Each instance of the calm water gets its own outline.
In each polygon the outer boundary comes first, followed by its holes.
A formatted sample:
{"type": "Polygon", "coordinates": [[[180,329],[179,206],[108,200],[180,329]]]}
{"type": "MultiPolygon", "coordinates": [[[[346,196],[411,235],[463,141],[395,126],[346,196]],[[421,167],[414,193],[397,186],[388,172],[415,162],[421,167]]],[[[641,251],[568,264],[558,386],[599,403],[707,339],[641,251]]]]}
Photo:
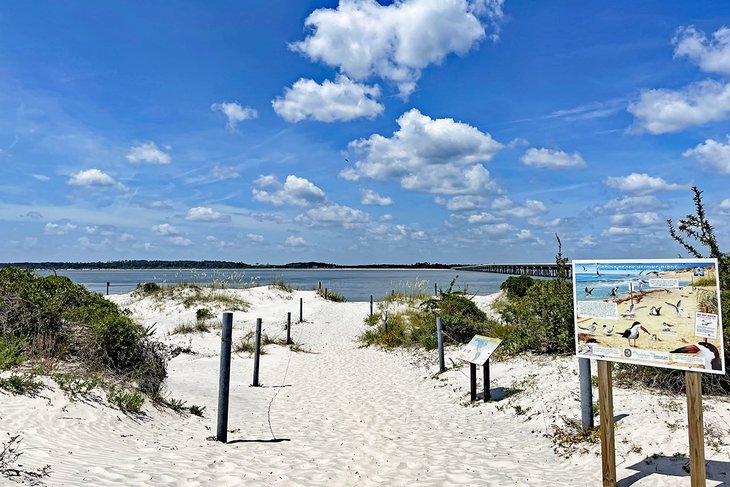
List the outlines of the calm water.
{"type": "MultiPolygon", "coordinates": [[[[378,300],[393,290],[411,292],[417,287],[426,293],[434,293],[434,282],[441,288],[447,288],[454,277],[458,276],[455,287],[462,290],[465,286],[473,294],[485,295],[498,292],[500,284],[509,276],[479,272],[444,270],[379,270],[319,269],[315,270],[247,269],[244,270],[59,270],[56,274],[65,276],[95,292],[106,293],[106,282],[110,283],[110,294],[121,294],[134,290],[138,283],[153,282],[163,285],[184,282],[188,283],[207,284],[218,281],[224,282],[227,287],[237,287],[268,284],[275,280],[283,280],[293,287],[302,290],[313,289],[321,282],[322,286],[336,291],[351,301],[368,301],[371,294],[378,300]]],[[[48,275],[46,271],[38,271],[38,275],[48,275]]]]}

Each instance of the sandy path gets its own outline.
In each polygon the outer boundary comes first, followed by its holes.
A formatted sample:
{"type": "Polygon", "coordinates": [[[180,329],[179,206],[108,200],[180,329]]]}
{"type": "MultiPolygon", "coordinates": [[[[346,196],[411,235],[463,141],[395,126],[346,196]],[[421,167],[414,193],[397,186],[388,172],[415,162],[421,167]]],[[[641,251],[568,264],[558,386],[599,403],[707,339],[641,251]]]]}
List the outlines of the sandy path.
{"type": "MultiPolygon", "coordinates": [[[[468,380],[462,368],[434,378],[433,353],[425,363],[413,351],[387,352],[373,348],[359,348],[356,338],[364,328],[363,320],[369,308],[367,303],[330,304],[305,291],[290,295],[260,290],[247,291],[252,310],[234,313],[234,341],[254,325],[256,316],[264,318],[264,331],[271,336],[284,336],[282,325],[288,310],[297,318],[299,297],[305,297],[305,323],[294,325],[292,336],[311,353],[292,353],[285,347],[270,345],[261,360],[261,387],[251,388],[253,359],[246,355],[233,357],[228,445],[206,439],[215,435],[220,339],[215,333],[170,336],[163,333],[193,315],[195,311],[172,307],[155,311],[147,302],[125,302],[144,323],[157,323],[162,338],[178,344],[190,343],[197,355],[180,355],[170,362],[166,394],[206,408],[204,418],[177,414],[146,405],[144,417],[132,418],[100,403],[71,402],[57,390],[46,389],[39,398],[0,396],[0,423],[7,432],[24,432],[24,466],[52,465],[48,485],[356,485],[534,485],[587,486],[600,485],[600,460],[593,445],[587,454],[564,459],[554,454],[551,440],[544,435],[561,415],[578,416],[576,361],[570,358],[510,361],[492,364],[492,388],[522,387],[525,392],[501,401],[468,405],[468,380]]],[[[668,421],[682,423],[682,408],[670,413],[656,405],[657,397],[646,391],[615,390],[616,414],[629,413],[618,425],[619,479],[636,473],[626,468],[651,454],[686,450],[686,429],[665,437],[668,421]],[[642,452],[628,452],[635,444],[644,447],[642,452]]],[[[638,487],[688,485],[679,461],[674,463],[679,476],[649,475],[631,484],[638,487]]],[[[707,456],[724,461],[726,451],[707,456]]],[[[719,407],[706,416],[724,413],[719,407]]]]}

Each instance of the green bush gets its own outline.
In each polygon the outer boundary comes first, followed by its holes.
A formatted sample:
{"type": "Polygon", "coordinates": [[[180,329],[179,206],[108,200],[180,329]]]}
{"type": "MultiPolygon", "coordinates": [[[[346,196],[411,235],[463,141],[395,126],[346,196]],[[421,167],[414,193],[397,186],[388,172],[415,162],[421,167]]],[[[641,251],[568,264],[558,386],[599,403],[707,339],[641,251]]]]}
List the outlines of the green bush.
{"type": "Polygon", "coordinates": [[[200,322],[205,320],[212,319],[214,316],[212,312],[209,309],[205,308],[201,308],[196,310],[196,320],[200,322]]]}
{"type": "Polygon", "coordinates": [[[294,291],[294,288],[290,285],[282,278],[275,278],[269,283],[269,287],[290,293],[294,291]]]}
{"type": "Polygon", "coordinates": [[[569,281],[554,279],[552,280],[535,280],[522,297],[509,297],[498,304],[497,308],[502,320],[501,324],[493,327],[494,334],[503,340],[502,346],[503,352],[514,354],[529,351],[536,353],[570,353],[574,351],[574,326],[572,285],[569,281]]]}
{"type": "Polygon", "coordinates": [[[27,395],[34,396],[44,387],[42,382],[35,379],[33,375],[29,374],[23,374],[21,375],[13,374],[6,378],[0,378],[0,389],[2,389],[17,395],[27,395]]]}
{"type": "Polygon", "coordinates": [[[24,359],[24,351],[27,345],[25,340],[14,336],[0,336],[0,371],[9,369],[22,363],[24,359]]]}
{"type": "Polygon", "coordinates": [[[317,295],[327,300],[334,302],[346,302],[346,298],[342,295],[333,290],[324,288],[319,288],[321,289],[317,289],[317,295]]]}
{"type": "Polygon", "coordinates": [[[428,299],[415,308],[389,314],[387,330],[383,319],[379,316],[368,317],[364,320],[372,328],[365,331],[360,338],[364,345],[379,345],[385,348],[418,346],[428,349],[433,349],[437,347],[436,318],[441,317],[443,322],[444,340],[447,343],[459,344],[467,342],[476,334],[487,334],[495,324],[471,299],[462,292],[453,290],[453,281],[448,290],[439,292],[439,297],[428,299]]]}
{"type": "Polygon", "coordinates": [[[162,291],[162,287],[157,284],[153,282],[145,282],[147,283],[138,284],[136,290],[140,294],[146,295],[150,295],[158,293],[162,291]]]}
{"type": "Polygon", "coordinates": [[[140,393],[136,391],[128,391],[122,388],[111,387],[107,394],[107,400],[118,407],[122,412],[136,414],[140,413],[144,399],[140,393]]]}
{"type": "Polygon", "coordinates": [[[27,355],[34,357],[49,357],[80,362],[91,372],[107,371],[133,381],[145,392],[151,393],[159,390],[166,376],[166,354],[164,346],[151,340],[151,331],[134,322],[114,304],[97,293],[92,293],[82,286],[74,284],[68,278],[57,276],[37,277],[30,271],[13,268],[0,269],[0,322],[5,342],[12,337],[18,337],[30,344],[27,355]]]}
{"type": "Polygon", "coordinates": [[[196,416],[203,417],[205,406],[203,406],[191,405],[189,409],[191,414],[195,415],[196,416]]]}
{"type": "Polygon", "coordinates": [[[519,276],[510,276],[501,284],[500,289],[505,291],[507,296],[513,298],[520,298],[525,296],[530,287],[537,281],[528,275],[521,275],[519,276]]]}

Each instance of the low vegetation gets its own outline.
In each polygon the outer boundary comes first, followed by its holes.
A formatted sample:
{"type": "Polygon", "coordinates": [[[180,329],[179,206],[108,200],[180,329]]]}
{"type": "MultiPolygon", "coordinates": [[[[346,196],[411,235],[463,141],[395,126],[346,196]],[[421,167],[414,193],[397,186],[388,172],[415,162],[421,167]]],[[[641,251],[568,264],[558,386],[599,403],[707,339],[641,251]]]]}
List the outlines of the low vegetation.
{"type": "Polygon", "coordinates": [[[282,278],[271,279],[273,280],[269,284],[269,288],[276,289],[285,292],[290,293],[294,291],[294,288],[290,285],[282,278]]]}
{"type": "Polygon", "coordinates": [[[324,288],[317,288],[317,295],[327,300],[334,302],[345,302],[346,298],[342,295],[330,289],[324,288]]]}
{"type": "Polygon", "coordinates": [[[214,285],[203,286],[195,284],[180,283],[172,286],[160,286],[155,283],[147,283],[139,284],[133,293],[140,297],[150,297],[160,302],[169,301],[181,304],[187,308],[199,306],[210,307],[215,307],[232,311],[245,311],[249,309],[250,305],[247,301],[227,291],[214,285]]]}
{"type": "MultiPolygon", "coordinates": [[[[57,276],[37,277],[30,271],[4,267],[0,273],[0,370],[21,367],[56,378],[61,389],[71,395],[83,394],[104,380],[110,383],[127,383],[129,388],[140,394],[153,394],[159,391],[167,373],[166,368],[168,354],[165,347],[152,339],[153,330],[136,323],[113,303],[64,277],[57,276]],[[71,379],[61,375],[51,375],[59,364],[68,364],[69,368],[80,371],[76,376],[85,378],[71,379]]],[[[0,387],[10,393],[35,395],[43,386],[31,373],[14,374],[0,380],[0,387]]]]}
{"type": "Polygon", "coordinates": [[[18,461],[22,454],[20,447],[23,438],[19,434],[13,435],[7,433],[7,440],[2,442],[2,447],[0,447],[0,476],[25,484],[34,485],[42,485],[41,479],[48,476],[51,470],[50,464],[36,469],[26,469],[18,461]]]}
{"type": "Polygon", "coordinates": [[[470,340],[474,334],[485,334],[496,325],[468,296],[465,291],[453,291],[454,280],[447,290],[440,290],[438,297],[422,300],[416,307],[410,306],[402,310],[391,311],[386,314],[387,304],[398,301],[393,300],[378,303],[383,313],[366,318],[366,323],[371,326],[360,338],[364,345],[377,345],[387,348],[404,347],[417,345],[431,350],[437,346],[436,327],[436,317],[442,317],[445,342],[457,344],[470,340]]]}

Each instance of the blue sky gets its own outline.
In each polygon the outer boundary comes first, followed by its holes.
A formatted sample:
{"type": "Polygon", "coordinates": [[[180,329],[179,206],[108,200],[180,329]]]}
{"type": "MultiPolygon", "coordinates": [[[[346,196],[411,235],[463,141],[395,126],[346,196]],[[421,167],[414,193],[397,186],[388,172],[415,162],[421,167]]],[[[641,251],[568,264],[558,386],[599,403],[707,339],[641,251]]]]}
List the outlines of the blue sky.
{"type": "Polygon", "coordinates": [[[699,185],[723,247],[730,246],[730,3],[685,1],[547,2],[486,0],[318,1],[250,1],[242,2],[3,2],[0,16],[0,261],[155,259],[217,259],[267,263],[316,260],[345,264],[439,262],[551,261],[558,231],[569,258],[667,258],[683,251],[668,238],[665,220],[681,218],[692,210],[690,186],[699,185]]]}

